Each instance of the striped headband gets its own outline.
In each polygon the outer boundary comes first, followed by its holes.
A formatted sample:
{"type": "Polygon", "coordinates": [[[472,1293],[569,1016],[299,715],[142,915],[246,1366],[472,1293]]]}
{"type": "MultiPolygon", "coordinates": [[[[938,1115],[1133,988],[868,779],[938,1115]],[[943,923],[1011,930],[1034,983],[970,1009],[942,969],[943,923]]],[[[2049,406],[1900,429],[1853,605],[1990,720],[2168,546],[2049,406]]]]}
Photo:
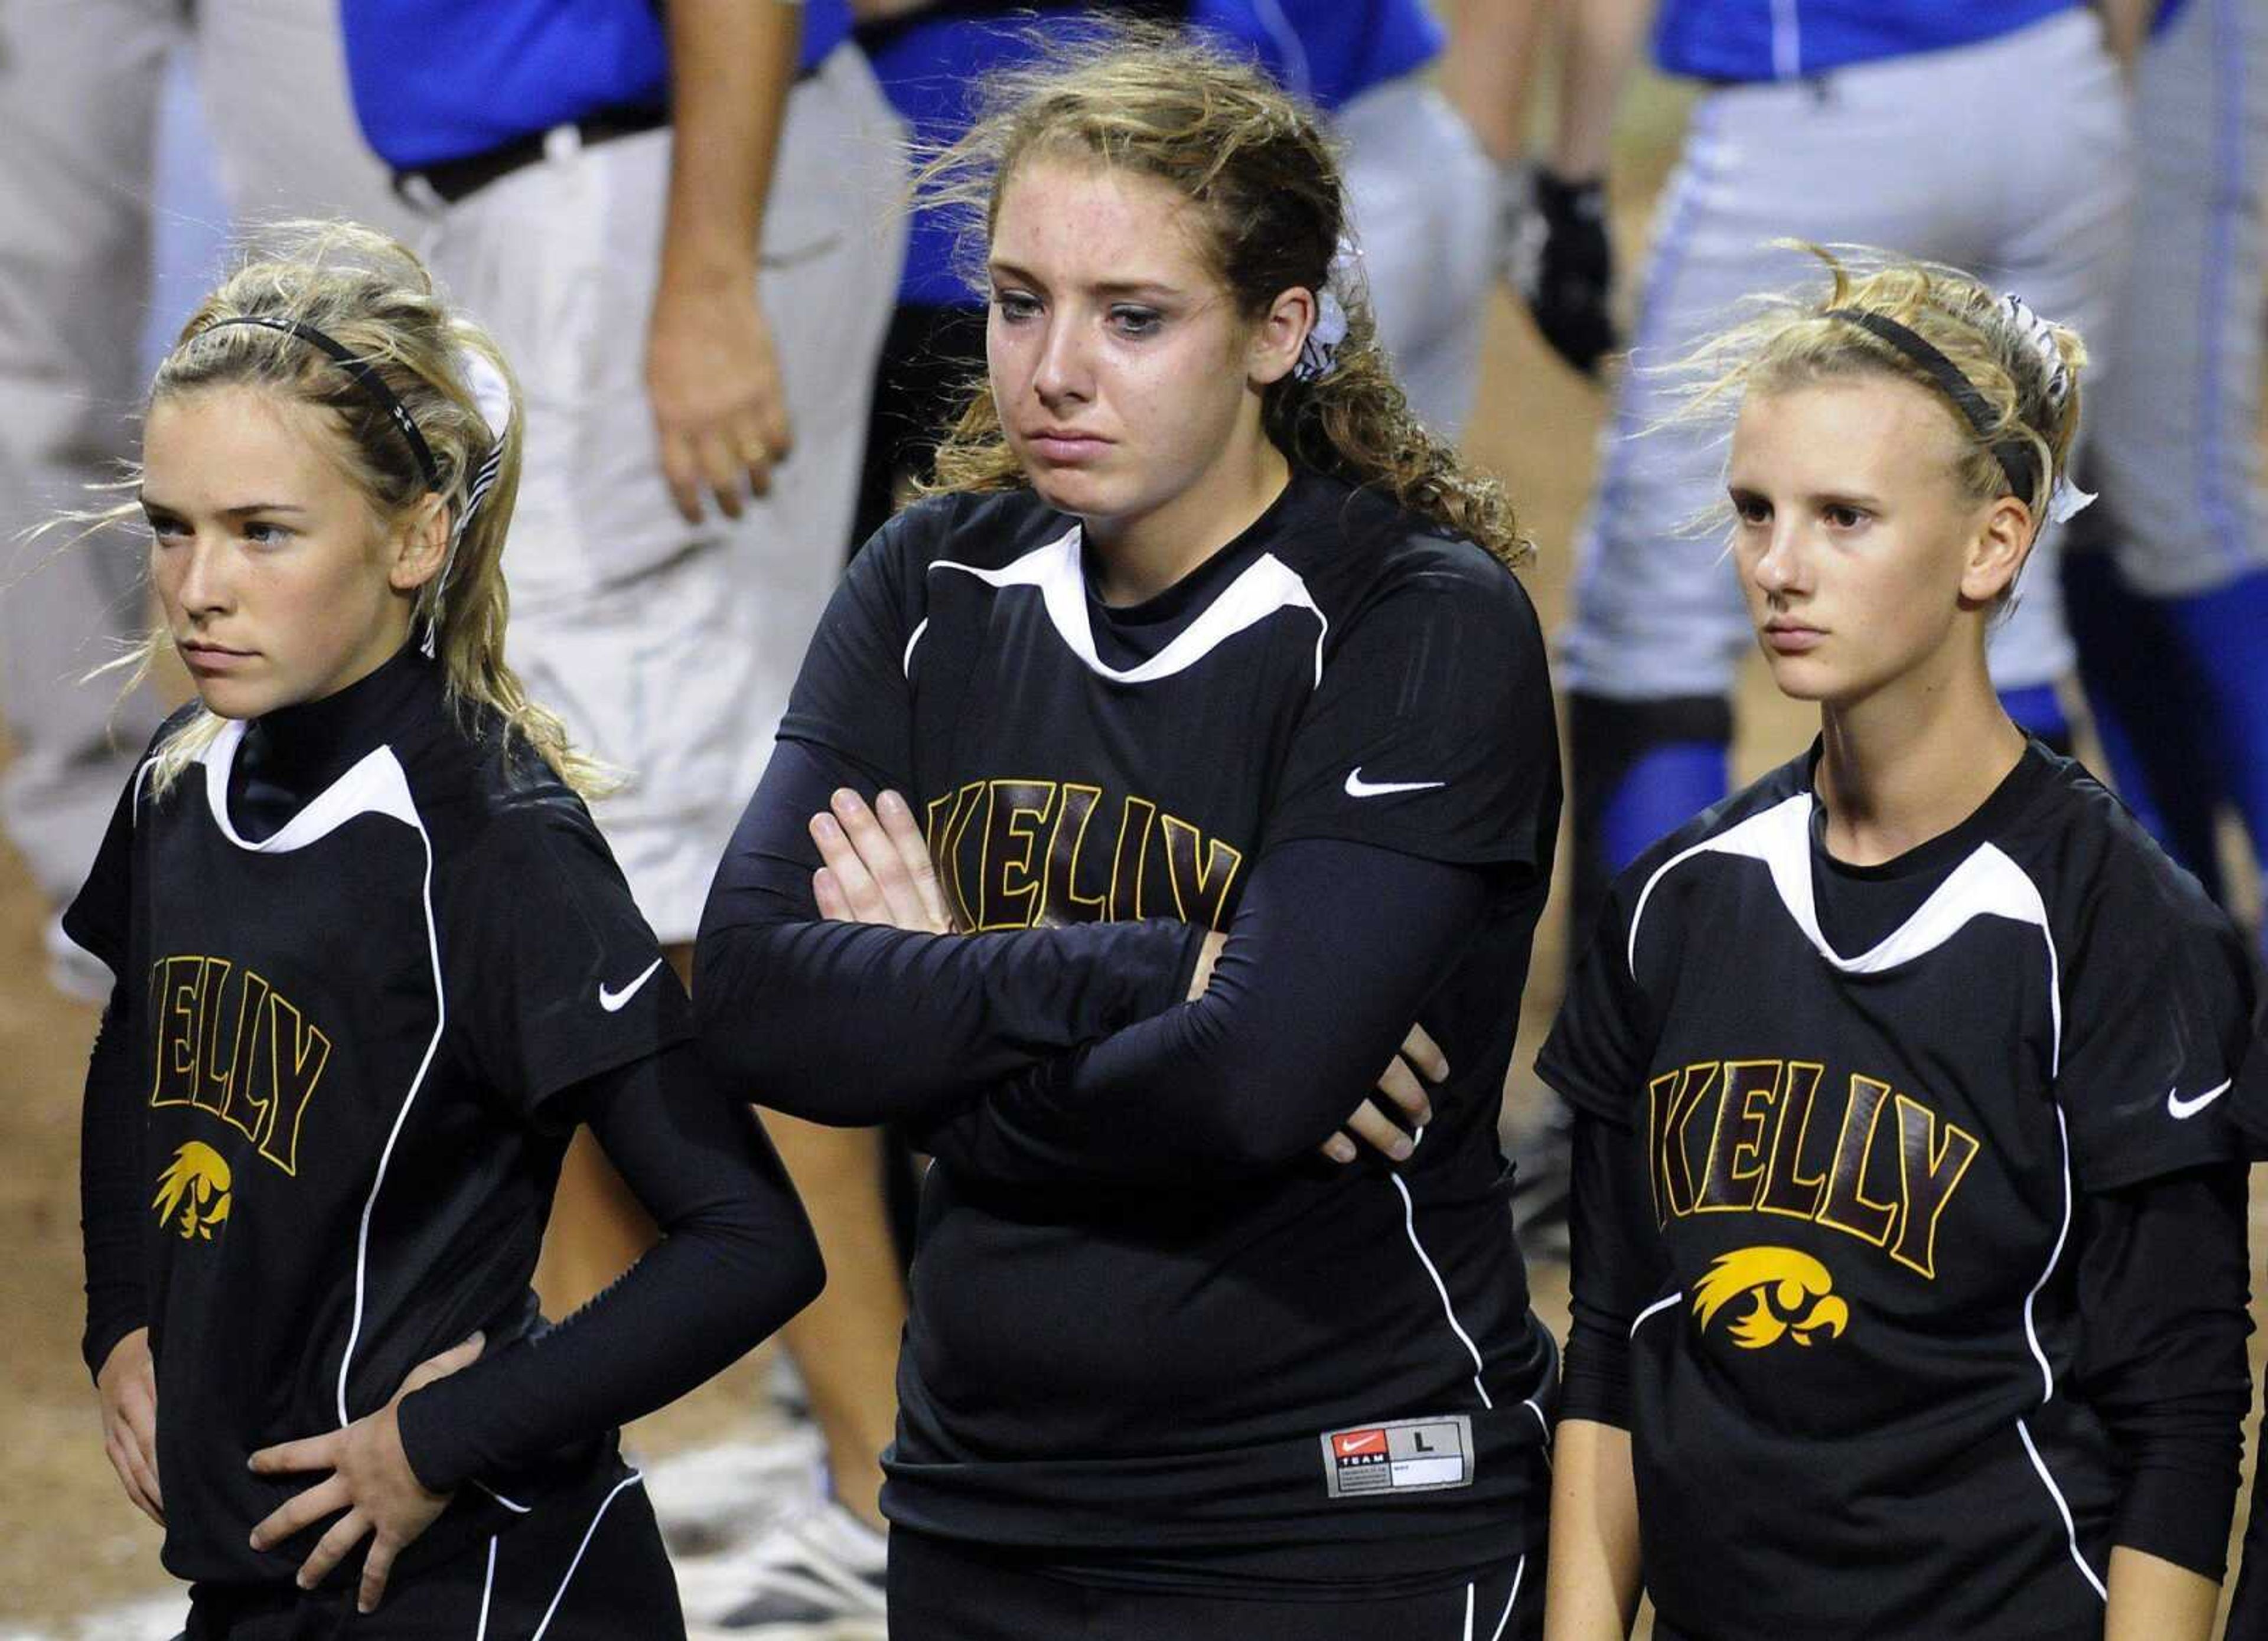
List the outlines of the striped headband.
{"type": "MultiPolygon", "coordinates": [[[[1978,389],[1943,352],[1911,328],[1877,313],[1848,308],[1826,309],[1822,317],[1842,320],[1860,327],[1897,350],[1928,374],[1954,402],[1979,437],[1990,438],[1997,416],[1978,389]]],[[[2017,497],[2032,505],[2039,475],[2038,453],[2028,439],[2003,438],[1990,445],[2017,497]]]]}

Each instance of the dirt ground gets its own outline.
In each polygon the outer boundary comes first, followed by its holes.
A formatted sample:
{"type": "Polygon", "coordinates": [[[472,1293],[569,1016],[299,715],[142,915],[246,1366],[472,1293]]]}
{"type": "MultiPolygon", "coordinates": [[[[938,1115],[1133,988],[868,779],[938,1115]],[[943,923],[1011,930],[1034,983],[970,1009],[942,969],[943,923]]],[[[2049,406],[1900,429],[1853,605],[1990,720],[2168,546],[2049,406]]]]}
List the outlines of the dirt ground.
{"type": "MultiPolygon", "coordinates": [[[[0,842],[0,1241],[7,1272],[0,1286],[0,1340],[4,1340],[4,1392],[0,1392],[0,1451],[9,1454],[8,1481],[0,1492],[0,1628],[58,1625],[97,1605],[165,1588],[155,1530],[126,1504],[102,1454],[92,1395],[77,1353],[81,1306],[76,1176],[77,1093],[95,1012],[63,1000],[46,985],[40,930],[50,911],[38,901],[18,864],[0,842]]],[[[1471,454],[1506,480],[1542,553],[1528,580],[1550,627],[1565,609],[1574,523],[1590,481],[1602,395],[1552,360],[1501,294],[1491,307],[1484,359],[1483,403],[1467,442],[1471,454]]],[[[1622,146],[1632,163],[1618,182],[1617,237],[1631,266],[1645,236],[1645,213],[1673,147],[1682,113],[1675,97],[1645,99],[1622,146]]],[[[744,1423],[762,1375],[755,1364],[748,1364],[631,1431],[631,1443],[651,1455],[704,1440],[744,1423]]],[[[1736,776],[1745,781],[1781,761],[1808,740],[1816,720],[1778,696],[1757,668],[1742,688],[1736,776]]],[[[1509,1113],[1514,1118],[1538,1096],[1527,1064],[1555,1006],[1564,942],[1564,907],[1557,897],[1539,937],[1509,1113]]],[[[1564,1272],[1537,1270],[1538,1306],[1564,1327],[1564,1272]]]]}

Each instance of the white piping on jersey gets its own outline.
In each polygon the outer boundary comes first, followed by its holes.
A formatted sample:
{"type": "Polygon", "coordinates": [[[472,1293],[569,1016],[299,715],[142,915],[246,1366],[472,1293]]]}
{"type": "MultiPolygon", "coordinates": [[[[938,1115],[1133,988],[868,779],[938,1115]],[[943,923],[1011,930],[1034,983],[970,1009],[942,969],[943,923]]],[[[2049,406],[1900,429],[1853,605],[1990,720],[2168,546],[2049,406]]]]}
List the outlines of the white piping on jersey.
{"type": "Polygon", "coordinates": [[[2027,1453],[2055,1505],[2063,1523],[2071,1556],[2082,1575],[2099,1598],[2107,1602],[2107,1590],[2105,1585],[2085,1559],[2078,1544],[2074,1520],[2063,1494],[2055,1483],[2038,1450],[2024,1420],[2018,1418],[2017,1428],[2027,1453]]]}
{"type": "Polygon", "coordinates": [[[1683,1298],[1682,1290],[1672,1292],[1646,1307],[1633,1321],[1629,1330],[1630,1336],[1633,1338],[1639,1326],[1654,1315],[1679,1303],[1683,1298]]]}
{"type": "Polygon", "coordinates": [[[504,1496],[485,1483],[475,1478],[474,1484],[488,1494],[499,1504],[515,1513],[524,1515],[531,1512],[532,1507],[504,1496]]]}
{"type": "Polygon", "coordinates": [[[2023,1321],[2028,1343],[2043,1375],[2043,1405],[2052,1398],[2056,1391],[2051,1368],[2039,1340],[2035,1323],[2034,1306],[2059,1262],[2073,1217],[2073,1189],[2067,1125],[2059,1101],[2052,1105],[2058,1122],[2061,1154],[2063,1192],[2062,1218],[2049,1262],[2024,1300],[2023,1321]]]}
{"type": "Polygon", "coordinates": [[[1301,38],[1276,0],[1254,0],[1254,11],[1259,21],[1276,42],[1284,58],[1284,77],[1286,87],[1308,102],[1314,99],[1312,68],[1301,38]]]}
{"type": "Polygon", "coordinates": [[[606,1512],[620,1492],[644,1479],[642,1471],[633,1471],[615,1485],[600,1504],[541,1620],[530,1637],[530,1641],[541,1641],[558,1608],[566,1590],[606,1512]]]}
{"type": "MultiPolygon", "coordinates": [[[[1472,1383],[1484,1408],[1493,1410],[1494,1404],[1482,1380],[1483,1359],[1477,1347],[1459,1321],[1440,1272],[1422,1245],[1414,1226],[1414,1206],[1410,1191],[1398,1174],[1391,1174],[1388,1176],[1403,1201],[1405,1233],[1439,1296],[1449,1326],[1470,1356],[1474,1369],[1472,1383]]],[[[1412,1145],[1421,1141],[1424,1130],[1420,1127],[1412,1145]]]]}
{"type": "Polygon", "coordinates": [[[492,1534],[489,1541],[487,1562],[475,1641],[485,1641],[490,1615],[492,1588],[497,1563],[498,1541],[497,1535],[492,1534]]]}
{"type": "Polygon", "coordinates": [[[1771,18],[1773,73],[1777,79],[1798,78],[1801,72],[1801,44],[1798,0],[1772,0],[1771,18]]]}
{"type": "Polygon", "coordinates": [[[1303,608],[1318,621],[1314,682],[1322,683],[1323,644],[1329,624],[1300,578],[1270,553],[1259,556],[1160,652],[1134,668],[1116,669],[1101,661],[1094,642],[1081,565],[1081,531],[1076,525],[1057,540],[1036,548],[997,570],[942,559],[932,561],[927,569],[960,570],[998,588],[1028,585],[1040,591],[1047,614],[1062,640],[1093,673],[1120,684],[1143,684],[1175,674],[1196,664],[1228,638],[1284,608],[1303,608]]]}
{"type": "Polygon", "coordinates": [[[1474,1621],[1476,1600],[1476,1587],[1473,1582],[1469,1581],[1467,1588],[1461,1641],[1474,1641],[1474,1621]]]}
{"type": "MultiPolygon", "coordinates": [[[[1525,1398],[1522,1403],[1536,1419],[1542,1437],[1541,1453],[1549,1470],[1554,1467],[1552,1450],[1554,1434],[1549,1420],[1537,1402],[1532,1398],[1525,1398]]],[[[1545,1329],[1544,1338],[1551,1351],[1551,1379],[1555,1383],[1558,1380],[1562,1361],[1561,1350],[1557,1338],[1545,1329]]]]}
{"type": "Polygon", "coordinates": [[[425,854],[421,893],[436,1005],[436,1026],[388,1134],[358,1224],[351,1322],[337,1378],[336,1407],[341,1428],[352,1422],[346,1392],[353,1353],[357,1343],[366,1303],[369,1228],[394,1147],[438,1053],[446,1029],[447,1012],[432,895],[434,854],[431,841],[417,813],[402,768],[388,745],[374,748],[293,817],[291,822],[261,843],[250,843],[237,832],[227,813],[226,791],[230,772],[246,730],[245,720],[232,720],[201,755],[208,806],[217,828],[236,847],[254,853],[284,853],[310,845],[361,813],[380,813],[415,829],[425,854]]]}
{"type": "Polygon", "coordinates": [[[1526,1557],[1524,1552],[1516,1563],[1514,1574],[1503,1613],[1491,1637],[1491,1641],[1500,1641],[1513,1611],[1524,1575],[1526,1557]]]}
{"type": "Polygon", "coordinates": [[[1869,951],[1855,958],[1845,959],[1829,946],[1819,925],[1811,871],[1810,832],[1814,795],[1805,791],[1671,857],[1647,879],[1633,913],[1625,957],[1633,980],[1637,978],[1636,950],[1645,909],[1653,890],[1673,869],[1698,856],[1717,852],[1764,862],[1784,908],[1822,959],[1845,975],[1870,975],[1887,971],[1936,950],[1977,916],[1994,916],[2037,927],[2046,945],[2052,1031],[2051,1077],[2059,1071],[2061,1023],[2059,964],[2043,898],[2029,876],[1995,844],[1983,843],[1953,870],[1915,913],[1869,951]]]}
{"type": "Polygon", "coordinates": [[[926,616],[917,625],[906,644],[902,657],[902,674],[909,680],[911,656],[930,623],[926,616]]]}
{"type": "Polygon", "coordinates": [[[225,838],[240,850],[255,853],[286,853],[312,844],[357,815],[371,812],[387,815],[423,833],[401,766],[387,745],[374,748],[305,806],[287,825],[261,843],[250,843],[237,831],[227,811],[226,792],[231,769],[246,731],[246,720],[231,720],[197,760],[206,769],[205,795],[214,822],[225,838]]]}

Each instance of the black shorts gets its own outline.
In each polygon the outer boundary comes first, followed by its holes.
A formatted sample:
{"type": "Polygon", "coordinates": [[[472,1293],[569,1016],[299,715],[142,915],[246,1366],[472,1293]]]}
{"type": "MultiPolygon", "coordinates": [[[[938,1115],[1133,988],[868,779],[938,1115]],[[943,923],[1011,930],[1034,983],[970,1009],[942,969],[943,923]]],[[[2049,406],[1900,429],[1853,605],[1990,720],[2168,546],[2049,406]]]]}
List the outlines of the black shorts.
{"type": "Polygon", "coordinates": [[[1544,1573],[1543,1549],[1484,1571],[1469,1581],[1427,1593],[1336,1600],[1254,1599],[1156,1589],[1097,1586],[1049,1573],[1030,1559],[894,1527],[889,1548],[888,1623],[891,1641],[1537,1641],[1543,1632],[1544,1573]]]}
{"type": "Polygon", "coordinates": [[[541,1505],[510,1529],[464,1553],[391,1584],[375,1613],[357,1615],[353,1581],[337,1574],[318,1591],[195,1585],[184,1641],[432,1641],[438,1638],[527,1638],[541,1630],[546,1641],[684,1641],[685,1630],[674,1578],[643,1482],[608,1467],[600,1478],[541,1505]]]}

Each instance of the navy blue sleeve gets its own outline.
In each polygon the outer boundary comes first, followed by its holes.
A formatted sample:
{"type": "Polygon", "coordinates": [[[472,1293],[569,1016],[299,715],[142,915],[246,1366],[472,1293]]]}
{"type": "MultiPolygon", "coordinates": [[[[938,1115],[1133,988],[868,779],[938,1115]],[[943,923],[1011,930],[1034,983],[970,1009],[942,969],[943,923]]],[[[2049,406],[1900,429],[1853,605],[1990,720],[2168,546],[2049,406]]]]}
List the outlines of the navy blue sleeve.
{"type": "Polygon", "coordinates": [[[1539,1078],[1575,1106],[1627,1126],[1643,1089],[1658,1029],[1642,988],[1633,973],[1630,953],[1630,901],[1634,897],[1636,872],[1650,865],[1650,857],[1614,883],[1595,929],[1587,931],[1589,944],[1572,973],[1561,1007],[1535,1063],[1539,1078]]]}
{"type": "Polygon", "coordinates": [[[684,992],[599,832],[580,802],[561,791],[524,802],[493,819],[446,894],[441,911],[442,960],[452,1010],[451,1027],[487,1085],[502,1093],[518,1115],[540,1126],[561,1127],[556,1097],[602,1072],[650,1057],[694,1034],[684,992]]]}
{"type": "Polygon", "coordinates": [[[1367,1098],[1431,996],[1454,969],[1486,916],[1495,881],[1484,871],[1359,843],[1314,839],[1271,848],[1255,866],[1204,996],[1133,1024],[945,1119],[924,1136],[944,1165],[1001,1182],[1173,1179],[1272,1171],[1311,1154],[1367,1098]]]}
{"type": "Polygon", "coordinates": [[[2263,1120],[2251,1106],[2257,1078],[2245,1070],[2252,1047],[2253,990],[2249,956],[2241,935],[2193,880],[2155,857],[2147,870],[2099,871],[2089,879],[2082,918],[2061,953],[2064,995],[2055,1094],[2068,1118],[2072,1160],[2080,1180],[2089,1191],[2111,1190],[2154,1177],[2240,1158],[2246,1149],[2239,1124],[2263,1120]]]}
{"type": "MultiPolygon", "coordinates": [[[[82,1350],[90,1373],[96,1373],[119,1340],[148,1321],[140,1236],[149,1202],[140,1147],[146,1087],[137,1076],[132,1026],[133,996],[123,982],[115,979],[91,1051],[82,1109],[80,1162],[81,1224],[87,1304],[82,1350]]],[[[121,796],[87,879],[63,917],[64,931],[74,942],[98,957],[119,977],[128,968],[132,883],[132,848],[136,777],[121,796]]]]}
{"type": "Polygon", "coordinates": [[[2239,1477],[2243,1423],[2250,1402],[2246,1170],[2222,1164],[2155,1179],[2119,1192],[2082,1197],[2077,1227],[2079,1311],[2086,1327],[2073,1388],[2101,1414],[2118,1450],[2124,1482],[2113,1540],[2218,1580],[2223,1571],[2239,1477]]]}
{"type": "Polygon", "coordinates": [[[1266,847],[1313,837],[1374,844],[1443,862],[1550,869],[1561,806],[1560,762],[1544,643],[1535,611],[1517,578],[1468,543],[1440,543],[1429,567],[1412,572],[1355,614],[1334,645],[1291,742],[1267,821],[1266,847]]]}
{"type": "Polygon", "coordinates": [[[568,1092],[564,1102],[588,1120],[605,1152],[662,1231],[664,1238],[614,1284],[571,1317],[404,1398],[398,1413],[405,1452],[420,1481],[434,1492],[450,1491],[474,1476],[507,1471],[666,1404],[727,1367],[812,1300],[824,1280],[818,1248],[792,1185],[748,1107],[725,1092],[692,1045],[681,1045],[627,1067],[616,1068],[568,1092]]]}
{"type": "Polygon", "coordinates": [[[902,791],[911,786],[902,771],[870,771],[842,753],[808,741],[781,740],[711,888],[696,948],[696,1010],[708,1052],[757,1102],[814,1121],[850,1126],[919,1116],[1169,1007],[1185,994],[1204,931],[1173,921],[1093,923],[976,935],[935,935],[821,919],[810,882],[821,861],[806,824],[843,785],[874,801],[880,776],[902,791]]]}
{"type": "Polygon", "coordinates": [[[141,1165],[140,1139],[146,1088],[138,1078],[129,1019],[130,1005],[126,986],[115,983],[91,1052],[83,1109],[80,1159],[81,1225],[85,1272],[86,1315],[81,1350],[90,1373],[96,1374],[121,1338],[148,1322],[141,1238],[147,1209],[147,1175],[141,1165]]]}
{"type": "Polygon", "coordinates": [[[1570,1331],[1565,1361],[1560,1415],[1626,1429],[1630,1424],[1631,1333],[1638,1315],[1661,1295],[1667,1284],[1667,1259],[1653,1216],[1643,1153],[1644,1131],[1580,1108],[1573,1126],[1570,1214],[1570,1331]]]}

